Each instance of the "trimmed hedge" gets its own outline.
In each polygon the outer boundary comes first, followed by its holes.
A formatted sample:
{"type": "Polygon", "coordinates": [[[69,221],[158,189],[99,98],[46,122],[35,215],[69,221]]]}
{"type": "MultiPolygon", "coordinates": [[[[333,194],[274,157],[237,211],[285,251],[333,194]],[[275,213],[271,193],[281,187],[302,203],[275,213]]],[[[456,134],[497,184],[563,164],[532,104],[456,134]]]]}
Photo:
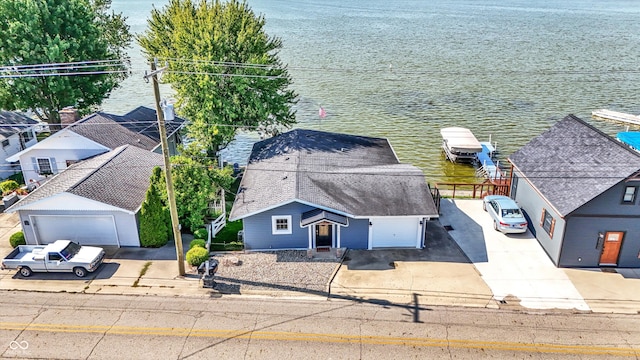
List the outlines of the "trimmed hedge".
{"type": "Polygon", "coordinates": [[[213,243],[212,242],[210,251],[240,251],[244,249],[244,246],[242,242],[239,242],[235,241],[237,242],[221,243],[213,243]]]}
{"type": "Polygon", "coordinates": [[[206,249],[206,241],[202,239],[195,239],[190,242],[189,249],[191,249],[197,246],[197,247],[201,247],[206,249]]]}
{"type": "Polygon", "coordinates": [[[205,239],[205,241],[208,237],[208,230],[203,228],[198,228],[200,229],[195,230],[193,234],[195,239],[205,239]]]}
{"type": "Polygon", "coordinates": [[[196,246],[187,251],[186,256],[187,263],[192,266],[196,266],[196,267],[200,265],[209,259],[209,253],[206,249],[202,247],[196,246]]]}
{"type": "Polygon", "coordinates": [[[9,240],[12,247],[15,248],[19,245],[26,245],[24,234],[21,230],[11,235],[9,240]]]}

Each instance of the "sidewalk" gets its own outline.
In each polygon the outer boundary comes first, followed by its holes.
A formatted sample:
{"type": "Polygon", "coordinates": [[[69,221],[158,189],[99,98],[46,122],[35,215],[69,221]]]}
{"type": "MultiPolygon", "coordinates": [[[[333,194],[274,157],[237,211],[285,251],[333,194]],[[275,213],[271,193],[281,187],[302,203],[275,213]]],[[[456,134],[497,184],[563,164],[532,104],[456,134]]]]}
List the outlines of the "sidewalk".
{"type": "MultiPolygon", "coordinates": [[[[332,298],[405,306],[430,305],[482,307],[518,309],[568,309],[606,313],[622,313],[637,314],[640,310],[640,269],[618,269],[614,272],[603,272],[599,269],[559,269],[544,263],[549,259],[537,256],[532,264],[531,253],[542,251],[541,247],[530,245],[536,239],[507,237],[488,228],[478,200],[444,200],[440,222],[429,222],[426,248],[422,250],[403,249],[399,250],[348,251],[342,264],[338,264],[326,287],[328,292],[307,291],[302,287],[291,291],[272,283],[271,291],[254,291],[242,289],[242,279],[236,279],[240,290],[235,294],[326,299],[327,292],[332,298]],[[518,261],[524,258],[529,262],[518,261]]],[[[201,297],[213,297],[226,296],[215,290],[203,288],[199,276],[185,263],[188,274],[179,277],[174,245],[170,244],[160,249],[122,248],[106,248],[107,257],[99,272],[80,279],[71,274],[35,274],[29,278],[24,278],[9,270],[0,271],[0,290],[37,291],[201,297]]],[[[0,214],[0,257],[10,253],[9,236],[21,228],[16,214],[0,214]]],[[[190,237],[183,237],[183,249],[188,250],[190,237]]],[[[301,261],[301,272],[308,265],[301,261]]]]}

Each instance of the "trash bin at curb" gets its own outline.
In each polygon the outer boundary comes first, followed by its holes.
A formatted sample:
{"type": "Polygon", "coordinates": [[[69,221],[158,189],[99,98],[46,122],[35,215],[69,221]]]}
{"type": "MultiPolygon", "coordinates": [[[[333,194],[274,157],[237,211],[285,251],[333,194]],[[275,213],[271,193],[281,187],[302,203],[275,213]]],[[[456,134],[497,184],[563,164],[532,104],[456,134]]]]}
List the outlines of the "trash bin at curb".
{"type": "Polygon", "coordinates": [[[203,284],[203,288],[214,288],[216,284],[214,280],[214,276],[217,271],[218,267],[218,260],[213,258],[209,258],[209,259],[201,264],[198,268],[198,273],[204,275],[202,276],[203,284]]]}

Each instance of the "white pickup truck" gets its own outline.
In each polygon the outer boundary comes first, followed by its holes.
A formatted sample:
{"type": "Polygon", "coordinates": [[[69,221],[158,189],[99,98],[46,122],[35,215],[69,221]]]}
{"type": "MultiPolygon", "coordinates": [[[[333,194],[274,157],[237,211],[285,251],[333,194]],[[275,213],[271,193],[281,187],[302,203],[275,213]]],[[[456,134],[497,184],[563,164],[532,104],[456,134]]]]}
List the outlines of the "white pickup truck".
{"type": "Polygon", "coordinates": [[[47,245],[21,245],[16,248],[8,255],[3,259],[1,269],[17,269],[22,276],[27,277],[31,276],[33,272],[72,272],[79,277],[84,277],[89,272],[93,272],[99,267],[103,260],[105,253],[103,249],[98,247],[83,246],[68,240],[59,240],[47,245]]]}

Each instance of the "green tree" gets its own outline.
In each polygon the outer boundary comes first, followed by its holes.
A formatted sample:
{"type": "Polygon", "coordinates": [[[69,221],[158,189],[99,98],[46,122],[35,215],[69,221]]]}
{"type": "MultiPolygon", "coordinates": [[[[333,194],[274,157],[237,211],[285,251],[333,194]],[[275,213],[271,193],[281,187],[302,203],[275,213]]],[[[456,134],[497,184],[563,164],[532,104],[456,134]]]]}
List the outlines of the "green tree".
{"type": "Polygon", "coordinates": [[[291,108],[296,102],[297,95],[289,88],[291,79],[286,68],[279,59],[278,52],[283,42],[278,38],[268,36],[264,30],[265,20],[263,16],[256,16],[247,4],[238,0],[212,1],[170,0],[168,5],[160,10],[153,9],[147,30],[137,39],[149,59],[156,58],[169,60],[169,69],[162,80],[171,84],[177,94],[179,111],[190,120],[187,130],[187,136],[192,139],[195,147],[204,150],[205,156],[214,157],[220,147],[226,146],[234,137],[238,129],[258,130],[272,135],[278,133],[281,128],[290,126],[295,123],[295,113],[291,108]]]}
{"type": "MultiPolygon", "coordinates": [[[[171,158],[172,165],[172,175],[178,216],[180,224],[193,231],[203,227],[205,218],[210,215],[209,210],[209,204],[218,197],[220,189],[229,189],[233,180],[231,167],[220,169],[216,167],[214,163],[204,165],[191,157],[183,156],[175,156],[171,158]]],[[[165,177],[160,168],[156,168],[151,182],[160,194],[164,204],[168,205],[165,177]]],[[[167,223],[170,224],[170,217],[167,223]]]]}
{"type": "Polygon", "coordinates": [[[209,204],[216,199],[221,188],[225,189],[229,188],[233,180],[231,176],[232,172],[231,168],[218,169],[214,163],[210,164],[205,164],[191,157],[185,156],[174,156],[171,160],[173,165],[172,172],[177,206],[177,210],[181,224],[194,231],[204,226],[204,219],[212,214],[209,213],[209,204]]]}
{"type": "Polygon", "coordinates": [[[159,176],[158,173],[161,173],[161,168],[155,167],[153,173],[150,185],[140,211],[140,238],[141,246],[146,247],[160,247],[166,244],[169,238],[169,232],[171,228],[169,220],[168,210],[163,203],[162,194],[158,189],[157,185],[159,176]]]}
{"type": "Polygon", "coordinates": [[[41,76],[0,79],[0,107],[11,110],[30,109],[34,111],[39,118],[51,124],[60,124],[59,110],[67,106],[74,106],[83,114],[94,110],[95,106],[100,104],[127,74],[125,65],[129,61],[125,51],[133,39],[123,16],[109,11],[111,0],[12,0],[0,2],[0,65],[11,66],[92,62],[106,60],[116,60],[113,65],[95,67],[71,70],[60,70],[56,72],[104,72],[100,74],[76,76],[41,76]],[[106,71],[116,71],[112,73],[103,73],[106,71]]]}

